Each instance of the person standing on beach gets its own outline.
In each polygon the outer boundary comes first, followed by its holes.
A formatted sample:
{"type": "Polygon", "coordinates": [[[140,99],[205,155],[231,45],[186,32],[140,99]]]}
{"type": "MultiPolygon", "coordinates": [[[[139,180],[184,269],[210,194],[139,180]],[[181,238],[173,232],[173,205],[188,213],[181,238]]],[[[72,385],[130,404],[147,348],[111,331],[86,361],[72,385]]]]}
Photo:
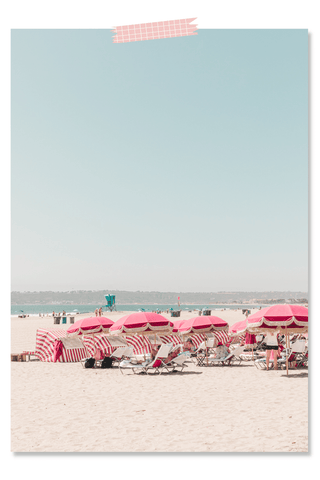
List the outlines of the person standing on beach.
{"type": "Polygon", "coordinates": [[[53,310],[52,316],[54,317],[55,316],[55,312],[53,310]]]}
{"type": "Polygon", "coordinates": [[[278,347],[279,349],[277,334],[274,332],[269,332],[271,333],[267,333],[264,339],[264,343],[266,343],[266,366],[268,371],[269,369],[269,363],[271,352],[273,349],[274,357],[274,369],[277,370],[277,359],[278,347]]]}
{"type": "Polygon", "coordinates": [[[95,312],[95,316],[98,316],[98,309],[96,307],[95,312]]]}
{"type": "Polygon", "coordinates": [[[99,310],[99,315],[101,318],[102,314],[102,307],[100,307],[99,310]]]}

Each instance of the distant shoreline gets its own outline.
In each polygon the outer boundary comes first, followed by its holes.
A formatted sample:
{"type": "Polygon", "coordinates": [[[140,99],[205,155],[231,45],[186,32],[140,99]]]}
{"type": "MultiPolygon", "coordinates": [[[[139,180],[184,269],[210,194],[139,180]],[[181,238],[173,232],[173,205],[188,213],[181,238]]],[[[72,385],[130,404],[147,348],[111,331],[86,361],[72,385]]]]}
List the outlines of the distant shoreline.
{"type": "MultiPolygon", "coordinates": [[[[152,305],[156,306],[167,305],[178,305],[178,303],[185,305],[202,305],[206,306],[217,305],[263,305],[261,304],[295,303],[304,304],[308,302],[308,292],[294,291],[273,291],[221,292],[160,292],[152,291],[148,292],[140,291],[124,291],[113,290],[111,295],[115,295],[115,301],[116,305],[131,305],[135,306],[140,305],[152,305]]],[[[11,302],[12,306],[17,305],[42,306],[40,305],[64,305],[70,308],[74,305],[90,305],[103,306],[107,303],[105,297],[111,293],[109,289],[96,291],[51,291],[25,292],[11,291],[11,302]]]]}
{"type": "MultiPolygon", "coordinates": [[[[80,303],[69,304],[62,302],[60,303],[37,303],[13,304],[12,302],[11,306],[18,306],[22,305],[29,306],[49,306],[63,305],[71,307],[75,305],[84,305],[89,306],[91,305],[96,307],[97,303],[92,303],[78,304],[80,303]]],[[[206,306],[227,305],[240,306],[256,305],[258,306],[263,304],[261,303],[256,303],[252,302],[244,303],[229,303],[225,302],[223,303],[217,302],[215,303],[207,303],[206,306]]],[[[116,306],[120,306],[123,305],[127,306],[131,305],[134,306],[143,304],[139,303],[117,303],[116,306]]],[[[168,304],[154,303],[146,303],[146,302],[142,305],[159,306],[164,306],[168,304]]],[[[188,306],[199,305],[198,303],[184,303],[179,306],[188,306]]]]}
{"type": "MultiPolygon", "coordinates": [[[[71,307],[77,305],[94,306],[99,305],[103,302],[97,303],[98,302],[92,303],[72,303],[72,304],[64,302],[58,302],[54,303],[27,303],[21,304],[15,303],[11,303],[11,307],[23,305],[27,306],[48,306],[63,305],[71,307]]],[[[232,302],[224,302],[206,303],[207,306],[226,305],[240,306],[257,305],[257,306],[262,305],[269,305],[269,302],[276,302],[276,300],[271,299],[267,299],[263,302],[248,302],[244,303],[232,302]]],[[[142,303],[141,302],[137,303],[117,303],[116,306],[120,306],[122,305],[126,306],[133,305],[131,306],[142,305],[148,305],[153,306],[151,305],[164,306],[168,304],[163,303],[150,302],[150,303],[146,302],[142,303]]],[[[187,306],[200,305],[194,301],[193,303],[181,303],[180,307],[181,306],[187,306]]],[[[294,303],[299,304],[299,302],[293,302],[294,303]]],[[[300,302],[301,303],[309,303],[307,302],[300,302]]],[[[174,305],[173,303],[169,305],[174,305]]],[[[178,304],[175,305],[178,307],[178,304]]]]}

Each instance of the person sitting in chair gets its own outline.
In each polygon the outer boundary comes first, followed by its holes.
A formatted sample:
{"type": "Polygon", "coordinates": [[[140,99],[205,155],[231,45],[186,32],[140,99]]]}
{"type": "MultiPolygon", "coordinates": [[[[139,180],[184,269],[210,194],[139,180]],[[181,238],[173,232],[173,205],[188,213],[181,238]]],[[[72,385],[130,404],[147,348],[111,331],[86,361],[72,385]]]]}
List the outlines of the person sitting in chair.
{"type": "Polygon", "coordinates": [[[167,359],[164,360],[164,364],[165,362],[166,364],[170,362],[179,355],[180,351],[180,347],[178,348],[173,351],[168,355],[167,359]]]}
{"type": "Polygon", "coordinates": [[[188,338],[186,343],[184,345],[184,351],[190,351],[192,354],[196,349],[196,347],[195,347],[191,338],[188,338]]]}
{"type": "Polygon", "coordinates": [[[219,345],[215,350],[214,358],[223,358],[227,357],[227,356],[230,352],[226,345],[219,345]]]}

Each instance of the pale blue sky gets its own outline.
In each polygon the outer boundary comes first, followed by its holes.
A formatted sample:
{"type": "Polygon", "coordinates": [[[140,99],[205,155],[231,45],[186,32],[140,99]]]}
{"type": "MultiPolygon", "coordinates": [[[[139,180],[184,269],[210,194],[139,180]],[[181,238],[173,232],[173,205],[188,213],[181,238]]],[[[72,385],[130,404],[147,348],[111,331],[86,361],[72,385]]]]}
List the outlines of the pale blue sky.
{"type": "Polygon", "coordinates": [[[261,290],[308,290],[308,30],[200,30],[197,36],[114,45],[109,30],[13,30],[12,35],[12,290],[118,289],[174,291],[261,290]]]}

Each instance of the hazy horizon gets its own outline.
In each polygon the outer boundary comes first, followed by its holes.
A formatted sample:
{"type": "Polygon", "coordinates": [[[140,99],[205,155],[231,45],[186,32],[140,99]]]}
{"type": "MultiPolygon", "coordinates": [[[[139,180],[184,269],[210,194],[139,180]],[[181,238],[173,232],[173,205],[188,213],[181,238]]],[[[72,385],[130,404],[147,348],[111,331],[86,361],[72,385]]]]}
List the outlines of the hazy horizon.
{"type": "Polygon", "coordinates": [[[247,290],[225,291],[190,291],[168,290],[132,290],[106,289],[97,289],[93,290],[87,289],[74,289],[72,290],[23,290],[25,291],[17,290],[11,290],[11,292],[28,293],[32,293],[53,292],[57,293],[74,292],[80,291],[93,292],[105,291],[107,295],[108,294],[112,294],[112,292],[123,291],[135,293],[135,292],[148,293],[185,293],[183,294],[192,293],[212,293],[221,294],[244,293],[277,293],[281,292],[290,293],[308,293],[308,290],[304,291],[305,290],[253,290],[249,291],[247,290]]]}
{"type": "Polygon", "coordinates": [[[106,283],[116,290],[173,292],[258,291],[308,291],[308,30],[199,30],[196,36],[113,45],[111,30],[12,30],[12,113],[12,206],[12,291],[31,291],[103,290],[106,283]]]}

